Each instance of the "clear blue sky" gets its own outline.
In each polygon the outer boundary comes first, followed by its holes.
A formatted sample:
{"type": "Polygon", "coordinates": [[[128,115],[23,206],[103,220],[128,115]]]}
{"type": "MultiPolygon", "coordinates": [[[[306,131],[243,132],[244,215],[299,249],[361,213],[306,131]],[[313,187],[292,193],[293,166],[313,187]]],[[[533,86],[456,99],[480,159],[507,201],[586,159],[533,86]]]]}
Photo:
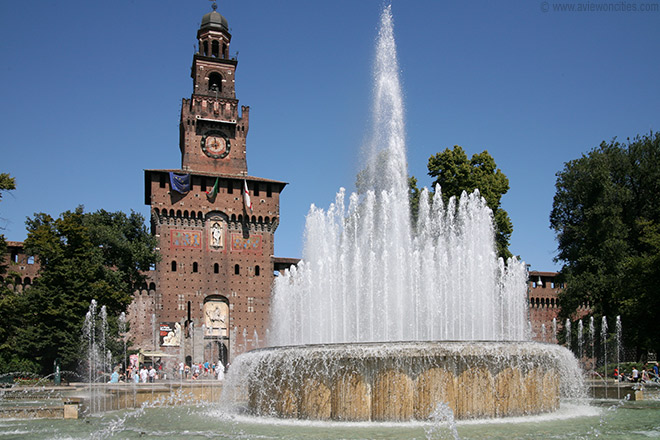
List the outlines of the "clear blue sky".
{"type": "MultiPolygon", "coordinates": [[[[409,170],[425,186],[431,182],[425,171],[428,157],[458,143],[470,154],[488,150],[509,179],[511,188],[502,201],[514,224],[511,248],[536,270],[556,270],[556,243],[548,221],[554,195],[555,174],[568,161],[615,137],[622,140],[660,128],[660,12],[555,12],[553,1],[466,2],[426,0],[393,0],[393,11],[405,101],[409,170]]],[[[0,101],[2,106],[0,171],[15,176],[18,189],[4,195],[0,207],[0,226],[8,240],[25,240],[25,218],[41,211],[55,216],[82,203],[87,210],[137,211],[149,218],[143,195],[143,169],[179,168],[178,127],[181,99],[192,94],[190,69],[200,17],[211,10],[209,0],[142,0],[30,2],[4,0],[0,2],[0,101]]],[[[240,104],[251,106],[248,151],[248,174],[290,182],[281,198],[281,223],[276,235],[276,256],[300,257],[305,216],[311,203],[327,208],[341,186],[352,189],[359,164],[359,152],[370,128],[372,58],[380,13],[384,4],[381,0],[220,0],[218,11],[226,17],[232,32],[231,54],[239,51],[236,90],[240,104]]]]}

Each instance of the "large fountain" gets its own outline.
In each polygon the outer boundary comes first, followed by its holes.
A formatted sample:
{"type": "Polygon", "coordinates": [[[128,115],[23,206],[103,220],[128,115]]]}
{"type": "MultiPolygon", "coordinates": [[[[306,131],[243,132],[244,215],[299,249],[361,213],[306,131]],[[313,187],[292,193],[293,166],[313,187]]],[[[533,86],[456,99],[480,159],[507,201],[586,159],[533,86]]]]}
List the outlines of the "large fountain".
{"type": "Polygon", "coordinates": [[[505,263],[496,257],[492,213],[478,192],[452,199],[445,205],[438,187],[433,196],[424,189],[415,225],[411,220],[407,179],[404,117],[391,12],[388,6],[382,14],[375,61],[374,126],[368,163],[359,177],[358,191],[347,198],[342,188],[328,211],[312,207],[307,218],[303,261],[276,279],[267,348],[242,355],[232,364],[229,390],[245,400],[254,414],[322,420],[396,420],[427,419],[440,405],[450,408],[456,418],[494,417],[542,413],[558,409],[560,398],[574,389],[564,379],[579,380],[581,375],[574,357],[563,347],[530,342],[526,313],[526,267],[514,257],[505,263]]]}

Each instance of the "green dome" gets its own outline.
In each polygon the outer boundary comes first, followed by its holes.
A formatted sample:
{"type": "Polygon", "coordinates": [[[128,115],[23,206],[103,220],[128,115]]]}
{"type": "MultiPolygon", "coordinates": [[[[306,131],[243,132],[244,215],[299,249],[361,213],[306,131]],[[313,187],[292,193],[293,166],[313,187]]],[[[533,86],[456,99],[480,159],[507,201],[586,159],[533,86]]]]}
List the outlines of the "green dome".
{"type": "Polygon", "coordinates": [[[224,31],[228,31],[228,23],[226,19],[219,13],[214,10],[211,12],[204,15],[202,19],[200,29],[210,29],[224,31]]]}

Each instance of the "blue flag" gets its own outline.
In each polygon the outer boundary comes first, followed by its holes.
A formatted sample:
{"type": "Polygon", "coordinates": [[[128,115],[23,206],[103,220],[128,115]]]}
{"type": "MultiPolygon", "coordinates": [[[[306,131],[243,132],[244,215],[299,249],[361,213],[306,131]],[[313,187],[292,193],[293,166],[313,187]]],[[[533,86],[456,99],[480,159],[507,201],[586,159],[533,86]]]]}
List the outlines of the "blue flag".
{"type": "Polygon", "coordinates": [[[183,194],[189,192],[190,188],[190,175],[188,174],[181,175],[170,172],[170,181],[172,190],[176,191],[183,194]]]}

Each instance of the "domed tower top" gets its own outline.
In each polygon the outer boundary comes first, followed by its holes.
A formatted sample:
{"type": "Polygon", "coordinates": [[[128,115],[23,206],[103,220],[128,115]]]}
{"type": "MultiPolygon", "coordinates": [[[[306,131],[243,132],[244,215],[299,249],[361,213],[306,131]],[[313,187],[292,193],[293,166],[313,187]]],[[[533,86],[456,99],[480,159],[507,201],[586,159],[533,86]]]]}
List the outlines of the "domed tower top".
{"type": "Polygon", "coordinates": [[[200,27],[197,33],[197,37],[199,44],[199,54],[205,56],[226,59],[228,58],[228,52],[231,36],[226,18],[216,11],[217,6],[214,1],[213,6],[214,10],[204,15],[202,18],[200,27]]]}
{"type": "Polygon", "coordinates": [[[228,31],[228,23],[226,19],[221,14],[216,11],[217,5],[213,4],[213,11],[204,15],[202,19],[200,29],[213,29],[223,31],[228,31]]]}

